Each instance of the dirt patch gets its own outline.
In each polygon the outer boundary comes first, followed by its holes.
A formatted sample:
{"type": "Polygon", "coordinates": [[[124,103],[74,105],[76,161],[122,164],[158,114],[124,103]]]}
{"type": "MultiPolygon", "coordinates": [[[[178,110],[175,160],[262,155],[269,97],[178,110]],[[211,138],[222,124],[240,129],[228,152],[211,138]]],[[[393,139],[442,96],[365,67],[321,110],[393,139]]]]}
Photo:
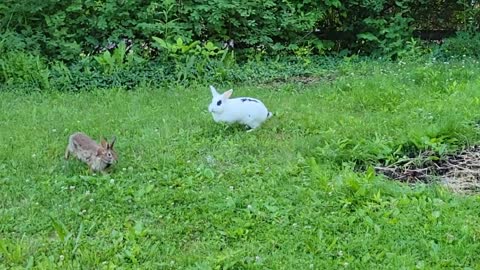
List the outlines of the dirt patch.
{"type": "Polygon", "coordinates": [[[410,183],[419,182],[427,182],[438,181],[453,191],[460,193],[480,193],[480,146],[473,146],[457,153],[445,156],[439,159],[431,152],[422,152],[418,157],[405,159],[401,160],[394,164],[387,166],[380,166],[374,167],[376,171],[392,179],[410,183]]]}
{"type": "Polygon", "coordinates": [[[265,85],[271,85],[276,86],[281,85],[287,83],[296,83],[300,84],[307,85],[313,84],[321,82],[331,82],[333,81],[338,77],[334,74],[326,74],[324,75],[315,75],[307,76],[309,75],[299,76],[291,76],[283,78],[277,78],[264,82],[265,85]]]}
{"type": "Polygon", "coordinates": [[[318,82],[322,80],[333,80],[326,76],[321,77],[319,76],[293,76],[286,80],[279,80],[277,81],[284,82],[292,82],[306,84],[310,84],[318,82]]]}

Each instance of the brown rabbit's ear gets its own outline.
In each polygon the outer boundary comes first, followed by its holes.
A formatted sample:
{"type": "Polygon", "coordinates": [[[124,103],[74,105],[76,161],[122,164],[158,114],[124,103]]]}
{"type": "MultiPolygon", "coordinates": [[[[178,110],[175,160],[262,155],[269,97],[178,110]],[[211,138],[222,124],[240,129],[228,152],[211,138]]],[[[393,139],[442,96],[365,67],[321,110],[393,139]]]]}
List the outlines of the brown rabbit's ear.
{"type": "Polygon", "coordinates": [[[114,135],[110,144],[109,143],[109,148],[112,149],[113,149],[115,141],[116,141],[116,137],[114,135]]]}
{"type": "Polygon", "coordinates": [[[106,149],[107,147],[108,149],[108,144],[106,140],[103,138],[101,140],[101,146],[106,149]]]}

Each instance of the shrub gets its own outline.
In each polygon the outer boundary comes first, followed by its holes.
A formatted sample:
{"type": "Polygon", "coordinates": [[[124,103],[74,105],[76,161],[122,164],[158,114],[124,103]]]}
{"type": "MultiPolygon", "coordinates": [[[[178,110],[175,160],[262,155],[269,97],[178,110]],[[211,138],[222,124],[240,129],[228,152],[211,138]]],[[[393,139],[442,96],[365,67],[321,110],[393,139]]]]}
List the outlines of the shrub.
{"type": "Polygon", "coordinates": [[[480,48],[480,33],[465,32],[461,31],[462,32],[458,32],[456,36],[451,38],[445,39],[444,43],[439,47],[438,47],[436,52],[437,56],[453,57],[457,56],[480,57],[480,52],[478,48],[480,48]]]}
{"type": "Polygon", "coordinates": [[[153,36],[158,37],[173,44],[179,37],[187,44],[197,41],[211,41],[220,47],[222,42],[232,41],[238,52],[264,51],[268,53],[286,52],[322,54],[331,50],[341,51],[345,49],[354,52],[394,55],[401,52],[406,41],[411,39],[411,29],[436,29],[440,26],[459,29],[468,24],[478,26],[479,8],[472,1],[418,0],[381,0],[359,1],[353,0],[303,1],[295,0],[275,1],[271,0],[253,1],[215,0],[206,2],[189,0],[181,1],[166,0],[162,1],[108,0],[104,1],[86,0],[63,1],[59,0],[45,0],[40,2],[33,0],[4,0],[0,6],[0,28],[9,31],[14,38],[7,47],[23,48],[39,52],[50,59],[59,59],[71,62],[79,59],[82,53],[89,54],[111,43],[118,43],[124,39],[132,40],[137,48],[146,50],[145,56],[155,56],[150,50],[153,36]],[[344,42],[332,42],[318,39],[315,35],[315,31],[349,31],[354,34],[351,39],[344,42]]]}
{"type": "Polygon", "coordinates": [[[48,66],[40,56],[35,56],[31,54],[23,52],[16,52],[12,51],[0,55],[0,84],[3,84],[7,86],[18,84],[25,86],[31,87],[37,90],[44,90],[50,87],[49,79],[50,71],[48,66]]]}

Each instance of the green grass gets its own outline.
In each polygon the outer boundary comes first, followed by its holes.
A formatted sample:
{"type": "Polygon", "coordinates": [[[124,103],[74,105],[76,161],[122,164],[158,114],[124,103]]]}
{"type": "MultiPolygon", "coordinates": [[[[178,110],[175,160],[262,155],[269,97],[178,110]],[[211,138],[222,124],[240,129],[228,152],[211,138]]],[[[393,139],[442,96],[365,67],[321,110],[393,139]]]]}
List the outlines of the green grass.
{"type": "Polygon", "coordinates": [[[114,89],[75,93],[48,92],[27,94],[0,92],[0,268],[72,269],[76,268],[97,269],[372,269],[478,269],[480,265],[476,255],[480,249],[480,201],[478,196],[463,196],[454,194],[437,184],[411,186],[391,181],[373,173],[370,166],[429,149],[442,154],[479,141],[480,133],[474,124],[480,119],[479,67],[475,64],[389,64],[372,62],[353,64],[347,62],[334,71],[334,80],[309,85],[295,84],[246,85],[234,88],[234,96],[254,96],[260,98],[276,115],[255,132],[247,133],[240,127],[227,127],[214,123],[207,111],[210,95],[207,85],[161,89],[139,89],[130,92],[114,89]],[[81,130],[94,137],[117,135],[116,147],[120,157],[119,163],[109,175],[90,175],[85,165],[75,160],[63,161],[63,155],[69,134],[81,130]]]}

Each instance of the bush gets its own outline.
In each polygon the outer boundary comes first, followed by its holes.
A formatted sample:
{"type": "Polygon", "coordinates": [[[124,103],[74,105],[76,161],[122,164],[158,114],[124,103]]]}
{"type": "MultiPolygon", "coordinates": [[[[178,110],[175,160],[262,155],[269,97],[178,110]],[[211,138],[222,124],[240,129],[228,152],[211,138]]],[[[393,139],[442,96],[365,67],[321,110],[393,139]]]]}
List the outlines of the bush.
{"type": "Polygon", "coordinates": [[[40,2],[32,0],[18,1],[6,0],[0,7],[0,26],[20,34],[29,42],[38,42],[37,48],[46,56],[69,61],[78,58],[81,52],[92,52],[99,46],[104,46],[110,42],[117,42],[125,38],[132,39],[139,45],[151,42],[154,35],[171,42],[181,36],[187,43],[197,40],[215,40],[219,42],[232,39],[240,47],[249,47],[261,45],[271,45],[278,41],[299,42],[305,33],[314,29],[316,24],[333,8],[340,5],[339,0],[332,0],[325,3],[318,2],[306,3],[302,1],[286,1],[279,3],[268,1],[260,4],[256,1],[241,2],[229,0],[218,0],[205,3],[193,1],[183,1],[177,5],[175,1],[149,2],[132,0],[99,2],[92,0],[79,0],[66,2],[59,0],[47,0],[40,2]]]}
{"type": "Polygon", "coordinates": [[[50,71],[48,66],[45,62],[44,59],[39,56],[35,56],[31,54],[23,52],[8,52],[0,55],[0,83],[8,87],[13,85],[33,88],[36,90],[44,90],[50,88],[50,80],[49,82],[50,71]]]}
{"type": "Polygon", "coordinates": [[[295,0],[275,1],[271,0],[253,1],[215,0],[206,2],[189,0],[181,1],[168,0],[162,1],[109,0],[105,1],[87,0],[64,1],[60,0],[46,0],[39,2],[35,0],[4,0],[0,6],[0,28],[11,32],[8,47],[21,48],[39,52],[48,58],[69,61],[79,60],[82,54],[90,54],[123,40],[132,40],[136,49],[145,50],[141,54],[148,57],[157,55],[151,49],[152,37],[156,36],[173,44],[179,37],[187,44],[197,41],[211,41],[220,48],[225,41],[234,45],[238,52],[254,52],[263,51],[269,53],[306,53],[322,54],[334,49],[340,51],[345,49],[355,53],[394,55],[401,51],[406,41],[411,39],[412,29],[436,29],[441,26],[456,29],[464,28],[467,24],[478,26],[479,9],[472,1],[418,0],[381,0],[361,1],[351,0],[305,1],[295,0]],[[351,39],[344,42],[333,42],[318,39],[313,33],[318,30],[322,32],[335,31],[349,31],[354,34],[351,39]]]}
{"type": "Polygon", "coordinates": [[[463,32],[458,32],[456,36],[451,38],[445,39],[444,43],[439,47],[438,47],[436,52],[437,56],[453,57],[460,56],[476,57],[480,57],[480,50],[479,52],[480,44],[480,33],[465,32],[461,31],[463,32]]]}

